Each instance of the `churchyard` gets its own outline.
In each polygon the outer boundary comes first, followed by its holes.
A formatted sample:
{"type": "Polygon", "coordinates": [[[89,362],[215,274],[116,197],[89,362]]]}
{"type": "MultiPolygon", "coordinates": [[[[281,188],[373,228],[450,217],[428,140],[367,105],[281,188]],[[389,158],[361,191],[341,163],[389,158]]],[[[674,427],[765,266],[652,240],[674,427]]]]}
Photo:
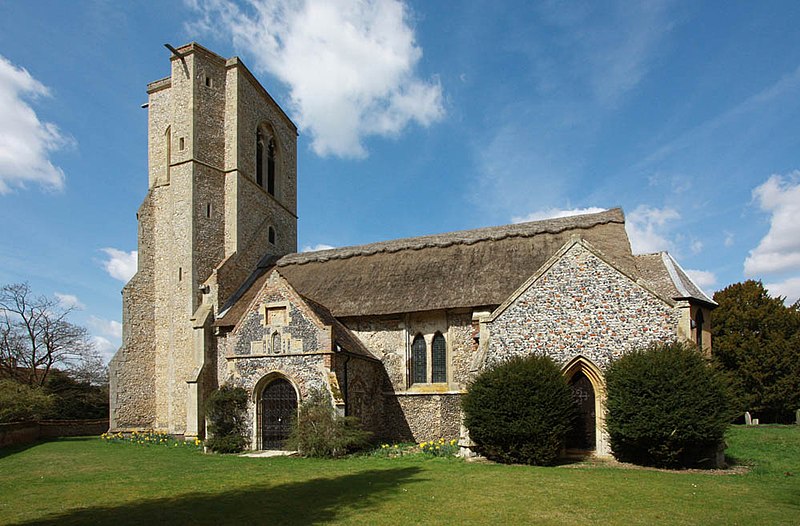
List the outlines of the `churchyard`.
{"type": "Polygon", "coordinates": [[[291,458],[247,458],[223,455],[206,455],[191,447],[114,443],[94,438],[63,439],[0,450],[0,524],[266,524],[588,524],[796,524],[800,511],[800,426],[733,426],[728,434],[728,456],[736,461],[728,471],[670,471],[639,468],[603,462],[582,462],[549,468],[478,463],[418,454],[391,459],[379,453],[334,460],[291,458]]]}

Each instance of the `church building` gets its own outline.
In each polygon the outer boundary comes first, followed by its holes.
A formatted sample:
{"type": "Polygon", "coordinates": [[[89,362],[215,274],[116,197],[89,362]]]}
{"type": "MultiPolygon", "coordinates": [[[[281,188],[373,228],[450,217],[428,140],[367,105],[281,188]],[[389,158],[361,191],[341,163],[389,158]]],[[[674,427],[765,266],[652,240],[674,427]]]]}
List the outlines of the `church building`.
{"type": "Polygon", "coordinates": [[[633,255],[621,209],[577,216],[417,237],[313,252],[297,253],[297,127],[238,58],[225,59],[193,42],[172,51],[170,76],[148,85],[148,192],[138,211],[138,272],[123,289],[123,344],[110,364],[111,432],[154,429],[186,437],[205,436],[204,400],[222,384],[244,387],[249,394],[249,429],[253,449],[281,449],[298,406],[312,389],[325,389],[339,413],[356,416],[381,440],[421,440],[463,437],[460,397],[477,373],[514,355],[543,354],[556,359],[572,389],[581,417],[567,447],[609,454],[604,427],[604,370],[612,360],[654,341],[681,340],[695,342],[710,354],[710,311],[716,306],[668,253],[633,255]]]}

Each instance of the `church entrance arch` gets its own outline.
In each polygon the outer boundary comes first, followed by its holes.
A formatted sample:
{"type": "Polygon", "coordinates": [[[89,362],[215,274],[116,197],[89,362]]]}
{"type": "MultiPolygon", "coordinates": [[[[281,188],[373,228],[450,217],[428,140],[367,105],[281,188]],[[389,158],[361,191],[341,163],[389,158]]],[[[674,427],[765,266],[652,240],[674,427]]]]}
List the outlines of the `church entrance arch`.
{"type": "Polygon", "coordinates": [[[566,447],[569,449],[594,450],[596,442],[596,424],[595,393],[590,380],[582,371],[578,371],[572,377],[569,382],[572,394],[572,398],[577,410],[577,416],[570,431],[567,436],[566,447]]]}
{"type": "Polygon", "coordinates": [[[291,382],[282,377],[276,377],[269,380],[261,391],[257,407],[259,414],[259,435],[260,449],[269,450],[277,450],[284,449],[286,441],[290,434],[292,422],[297,415],[298,403],[297,393],[291,382]]]}
{"type": "Polygon", "coordinates": [[[570,387],[577,414],[575,421],[566,438],[566,446],[567,450],[596,451],[600,430],[602,426],[602,397],[604,393],[602,376],[598,368],[590,361],[579,355],[562,370],[570,387]]]}

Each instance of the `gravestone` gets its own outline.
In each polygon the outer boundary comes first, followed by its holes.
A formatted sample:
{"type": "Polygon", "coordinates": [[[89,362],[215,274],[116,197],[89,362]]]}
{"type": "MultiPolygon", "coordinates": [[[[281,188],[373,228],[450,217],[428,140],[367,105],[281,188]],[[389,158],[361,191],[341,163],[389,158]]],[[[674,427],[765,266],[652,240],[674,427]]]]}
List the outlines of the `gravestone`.
{"type": "Polygon", "coordinates": [[[744,416],[745,420],[745,425],[749,426],[752,425],[752,420],[751,416],[749,412],[745,412],[744,416]]]}

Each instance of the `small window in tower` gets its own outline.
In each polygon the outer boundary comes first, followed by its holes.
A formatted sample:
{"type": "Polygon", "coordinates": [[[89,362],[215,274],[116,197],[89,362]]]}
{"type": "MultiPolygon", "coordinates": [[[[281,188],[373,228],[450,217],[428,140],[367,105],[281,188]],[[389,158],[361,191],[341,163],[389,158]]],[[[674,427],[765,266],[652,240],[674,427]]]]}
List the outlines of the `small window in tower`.
{"type": "Polygon", "coordinates": [[[208,87],[213,87],[213,83],[212,78],[207,75],[205,77],[205,86],[208,87]]]}
{"type": "Polygon", "coordinates": [[[207,203],[206,208],[206,217],[209,218],[211,217],[211,204],[209,203],[207,203]]]}
{"type": "Polygon", "coordinates": [[[276,237],[275,230],[271,225],[268,229],[268,239],[269,243],[274,245],[275,243],[276,237]]]}
{"type": "Polygon", "coordinates": [[[186,138],[182,137],[180,138],[179,139],[179,150],[182,151],[185,149],[185,139],[186,138]]]}
{"type": "Polygon", "coordinates": [[[179,282],[182,281],[182,267],[179,267],[178,274],[178,280],[179,282]]]}

